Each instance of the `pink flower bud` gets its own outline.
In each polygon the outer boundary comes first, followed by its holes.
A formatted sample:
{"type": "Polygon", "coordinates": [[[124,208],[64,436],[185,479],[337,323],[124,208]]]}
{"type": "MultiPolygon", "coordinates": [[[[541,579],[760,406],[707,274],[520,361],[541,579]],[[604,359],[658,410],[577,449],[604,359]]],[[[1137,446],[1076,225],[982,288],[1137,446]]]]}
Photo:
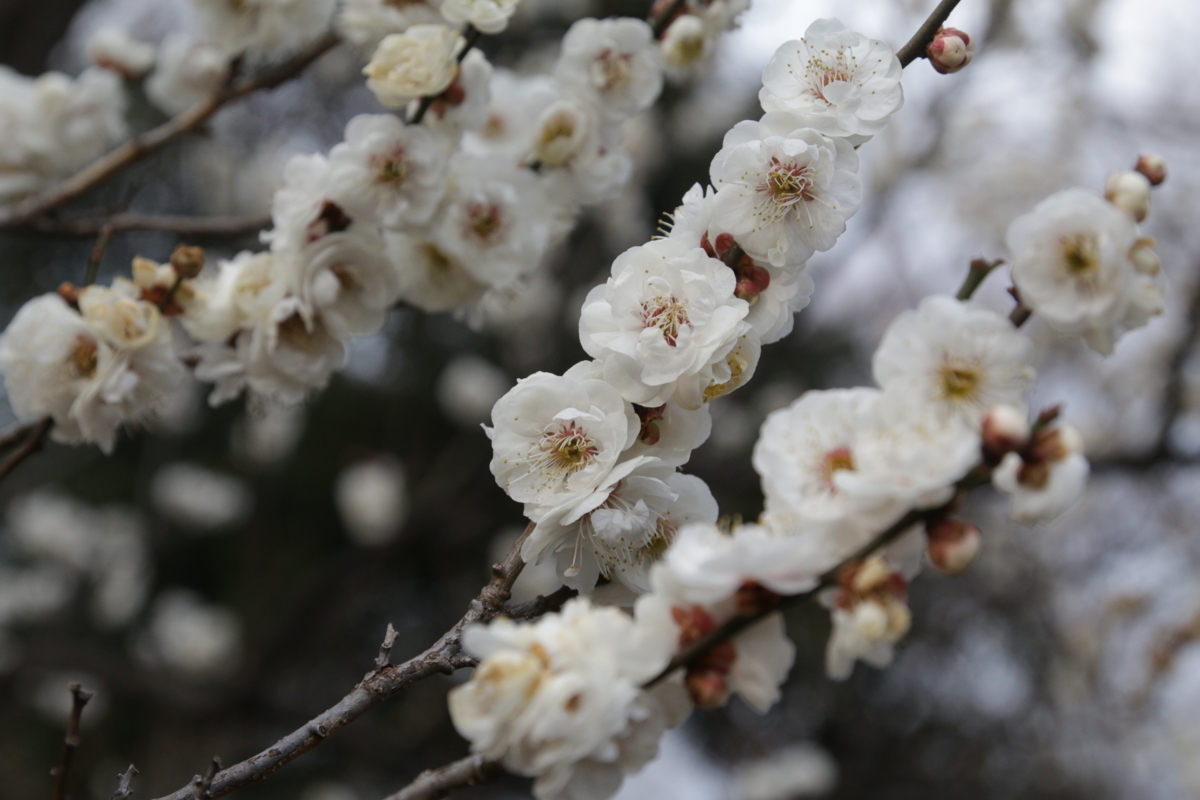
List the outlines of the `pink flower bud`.
{"type": "Polygon", "coordinates": [[[725,233],[717,235],[714,247],[715,254],[718,259],[723,258],[726,253],[737,243],[731,234],[725,233]]]}
{"type": "Polygon", "coordinates": [[[736,297],[745,301],[752,306],[757,302],[760,292],[754,282],[748,278],[743,278],[736,283],[734,294],[736,297]]]}
{"type": "Polygon", "coordinates": [[[1126,171],[1110,175],[1105,183],[1105,197],[1112,203],[1128,213],[1138,222],[1144,221],[1150,210],[1150,180],[1140,172],[1126,171]]]}
{"type": "Polygon", "coordinates": [[[1167,169],[1164,160],[1159,156],[1155,154],[1144,154],[1139,157],[1135,167],[1135,170],[1145,176],[1150,182],[1151,186],[1158,186],[1166,180],[1167,176],[1167,169]]]}
{"type": "Polygon", "coordinates": [[[975,46],[970,36],[965,32],[955,28],[941,28],[926,50],[926,54],[935,70],[942,74],[954,73],[966,67],[973,60],[975,46]]]}
{"type": "Polygon", "coordinates": [[[1023,449],[1028,442],[1031,432],[1031,426],[1025,413],[1017,407],[1005,403],[992,407],[983,421],[982,434],[983,447],[987,454],[997,460],[1006,453],[1023,449]]]}
{"type": "Polygon", "coordinates": [[[727,681],[723,674],[708,670],[701,670],[688,673],[685,679],[685,684],[692,701],[697,708],[708,710],[719,708],[727,702],[729,695],[729,689],[727,681]]]}
{"type": "Polygon", "coordinates": [[[944,518],[928,525],[927,532],[929,542],[927,551],[930,561],[938,570],[948,574],[955,574],[965,569],[973,560],[981,548],[982,539],[980,529],[974,525],[958,519],[944,518]]]}

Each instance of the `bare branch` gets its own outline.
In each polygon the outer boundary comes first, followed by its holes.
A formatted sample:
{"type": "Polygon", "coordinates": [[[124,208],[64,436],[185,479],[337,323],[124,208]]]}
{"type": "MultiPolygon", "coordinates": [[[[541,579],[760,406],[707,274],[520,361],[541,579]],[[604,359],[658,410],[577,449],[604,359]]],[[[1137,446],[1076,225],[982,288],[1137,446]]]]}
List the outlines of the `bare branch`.
{"type": "Polygon", "coordinates": [[[209,765],[204,776],[197,775],[193,777],[194,795],[193,793],[194,800],[209,800],[212,798],[211,789],[212,783],[215,776],[221,769],[221,764],[218,756],[214,756],[209,765]]]}
{"type": "Polygon", "coordinates": [[[377,669],[381,669],[391,664],[391,651],[398,634],[390,622],[386,630],[384,639],[377,657],[375,663],[377,669]]]}
{"type": "Polygon", "coordinates": [[[289,59],[249,77],[238,80],[195,104],[190,108],[159,126],[134,137],[59,184],[15,206],[0,213],[0,229],[19,227],[67,203],[127,167],[145,158],[181,136],[197,129],[225,105],[260,90],[273,88],[298,75],[313,62],[340,42],[340,37],[334,32],[329,32],[289,59]]]}
{"type": "Polygon", "coordinates": [[[105,224],[99,230],[97,240],[94,245],[88,260],[83,285],[88,286],[95,282],[106,250],[113,232],[111,225],[105,224]]]}
{"type": "Polygon", "coordinates": [[[937,32],[943,25],[948,17],[961,0],[942,0],[913,36],[896,54],[902,66],[906,67],[918,58],[926,58],[925,50],[933,40],[937,32]]]}
{"type": "Polygon", "coordinates": [[[504,769],[498,762],[487,760],[481,756],[472,755],[438,768],[422,772],[411,784],[384,799],[386,800],[435,800],[446,797],[459,789],[490,782],[504,773],[504,769]]]}
{"type": "Polygon", "coordinates": [[[976,258],[971,261],[968,274],[956,296],[957,300],[964,301],[969,300],[990,273],[997,267],[1004,263],[1002,259],[990,261],[982,258],[976,258]]]}
{"type": "Polygon", "coordinates": [[[532,619],[558,610],[569,600],[578,595],[577,591],[567,586],[563,586],[549,595],[542,595],[530,600],[508,606],[504,609],[504,615],[512,619],[532,619]]]}
{"type": "MultiPolygon", "coordinates": [[[[24,437],[19,446],[7,457],[0,464],[0,480],[4,479],[21,463],[31,455],[41,449],[44,445],[45,438],[53,424],[53,420],[48,417],[38,422],[22,427],[26,432],[24,437]]],[[[7,432],[4,439],[7,439],[7,432]]]]}
{"type": "Polygon", "coordinates": [[[53,800],[65,800],[66,794],[66,781],[72,759],[80,744],[79,733],[80,722],[83,708],[95,694],[85,689],[78,683],[73,682],[68,685],[73,701],[68,723],[63,750],[59,764],[50,773],[55,779],[53,794],[53,800]]]}
{"type": "Polygon", "coordinates": [[[683,9],[688,0],[671,0],[670,4],[658,14],[652,14],[648,21],[650,23],[655,39],[661,39],[667,29],[677,16],[683,9]]]}
{"type": "Polygon", "coordinates": [[[0,451],[6,450],[24,440],[29,433],[35,429],[38,423],[17,423],[0,432],[0,451]]]}
{"type": "MultiPolygon", "coordinates": [[[[520,553],[522,545],[532,531],[532,523],[515,542],[503,561],[492,567],[493,577],[470,604],[466,614],[432,646],[416,657],[398,665],[389,665],[372,670],[350,693],[335,705],[255,756],[217,773],[210,782],[209,797],[217,798],[244,787],[262,781],[293,760],[312,749],[370,709],[413,683],[437,673],[450,673],[457,669],[474,665],[476,661],[461,651],[462,632],[470,624],[489,621],[502,613],[511,593],[512,587],[524,566],[520,553]]],[[[194,800],[194,786],[190,784],[158,800],[194,800]]]]}
{"type": "Polygon", "coordinates": [[[112,796],[112,800],[129,800],[132,796],[132,790],[131,785],[133,778],[139,773],[132,763],[123,774],[119,776],[118,788],[112,796]]]}
{"type": "Polygon", "coordinates": [[[13,226],[14,230],[23,233],[54,236],[87,237],[96,235],[107,229],[114,233],[143,231],[171,233],[194,237],[234,237],[254,234],[270,225],[270,219],[263,217],[166,215],[131,213],[123,213],[110,216],[83,216],[66,220],[48,217],[38,217],[13,226]]]}

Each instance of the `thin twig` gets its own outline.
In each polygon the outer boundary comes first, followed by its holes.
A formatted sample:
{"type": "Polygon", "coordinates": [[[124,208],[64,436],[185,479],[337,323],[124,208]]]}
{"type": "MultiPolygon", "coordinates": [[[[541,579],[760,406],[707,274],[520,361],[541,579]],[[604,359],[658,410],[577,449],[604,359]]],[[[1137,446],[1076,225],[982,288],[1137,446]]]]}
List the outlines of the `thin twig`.
{"type": "MultiPolygon", "coordinates": [[[[482,32],[471,24],[467,24],[461,31],[465,41],[463,47],[457,56],[458,64],[462,62],[468,53],[475,45],[482,36],[482,32]]],[[[408,125],[415,125],[420,123],[440,95],[429,95],[421,98],[417,108],[407,121],[408,125]]]]}
{"type": "Polygon", "coordinates": [[[567,586],[563,586],[549,595],[542,595],[530,600],[508,606],[504,610],[504,616],[513,619],[530,619],[539,617],[558,610],[569,600],[578,595],[577,591],[567,586]]]}
{"type": "Polygon", "coordinates": [[[0,432],[0,451],[5,450],[15,445],[23,440],[38,425],[37,421],[32,423],[17,423],[0,432]]]}
{"type": "Polygon", "coordinates": [[[260,90],[274,88],[299,74],[313,62],[340,42],[340,37],[334,32],[329,32],[289,59],[277,65],[266,68],[255,75],[238,80],[205,98],[177,116],[159,126],[134,137],[59,184],[15,206],[0,213],[0,229],[19,227],[67,203],[122,170],[156,152],[175,139],[198,128],[225,105],[260,90]]]}
{"type": "Polygon", "coordinates": [[[989,261],[981,257],[971,260],[969,272],[956,296],[959,301],[969,300],[988,275],[997,267],[1004,263],[1003,260],[989,261]]]}
{"type": "MultiPolygon", "coordinates": [[[[467,625],[489,621],[502,613],[511,593],[512,587],[524,566],[520,553],[521,546],[532,531],[532,523],[515,542],[503,561],[492,567],[493,577],[472,602],[463,617],[432,646],[418,656],[403,663],[374,669],[341,701],[257,755],[217,773],[211,782],[209,793],[212,798],[217,798],[244,787],[262,781],[296,758],[312,749],[370,709],[415,682],[438,673],[450,673],[457,669],[474,665],[475,661],[461,650],[461,636],[467,625]]],[[[190,784],[157,800],[193,800],[193,786],[190,784]]]]}
{"type": "Polygon", "coordinates": [[[112,224],[103,224],[100,229],[98,237],[90,254],[86,269],[83,286],[88,286],[94,283],[97,279],[99,268],[113,232],[112,224]]]}
{"type": "Polygon", "coordinates": [[[66,781],[72,759],[80,744],[79,729],[82,712],[88,701],[93,697],[94,693],[85,689],[78,683],[72,682],[68,687],[72,695],[72,708],[70,714],[60,762],[50,773],[55,779],[53,794],[53,800],[65,800],[66,794],[66,781]]]}
{"type": "Polygon", "coordinates": [[[937,32],[961,0],[942,0],[913,36],[896,54],[902,66],[906,67],[918,58],[926,58],[925,50],[933,40],[937,32]]]}
{"type": "Polygon", "coordinates": [[[491,781],[504,773],[503,767],[497,762],[488,760],[479,755],[472,755],[438,768],[425,771],[406,787],[384,799],[387,800],[435,800],[446,797],[459,789],[477,785],[491,781]]]}
{"type": "Polygon", "coordinates": [[[132,796],[132,791],[131,784],[134,777],[138,774],[138,770],[131,764],[123,774],[119,775],[118,787],[112,797],[112,800],[129,800],[132,796]]]}
{"type": "Polygon", "coordinates": [[[384,639],[377,657],[375,661],[376,668],[381,669],[391,664],[391,652],[398,634],[391,623],[389,623],[386,630],[384,639]]]}
{"type": "Polygon", "coordinates": [[[31,426],[20,445],[7,457],[0,464],[0,481],[8,476],[20,463],[43,447],[45,438],[53,424],[52,418],[47,417],[31,426]]]}
{"type": "Polygon", "coordinates": [[[218,756],[214,756],[211,760],[207,769],[203,776],[199,775],[194,776],[192,781],[194,789],[193,800],[209,800],[212,798],[211,789],[212,783],[214,778],[221,768],[221,763],[218,756]]]}
{"type": "Polygon", "coordinates": [[[675,18],[683,9],[686,4],[687,0],[673,0],[670,5],[659,14],[650,17],[649,21],[655,38],[660,40],[667,29],[675,18]]]}
{"type": "Polygon", "coordinates": [[[13,228],[18,232],[39,235],[77,237],[87,237],[96,235],[107,228],[113,233],[146,231],[171,233],[193,237],[234,237],[254,234],[269,226],[271,219],[264,217],[164,215],[135,213],[124,213],[105,217],[82,216],[70,219],[38,217],[13,228]]]}

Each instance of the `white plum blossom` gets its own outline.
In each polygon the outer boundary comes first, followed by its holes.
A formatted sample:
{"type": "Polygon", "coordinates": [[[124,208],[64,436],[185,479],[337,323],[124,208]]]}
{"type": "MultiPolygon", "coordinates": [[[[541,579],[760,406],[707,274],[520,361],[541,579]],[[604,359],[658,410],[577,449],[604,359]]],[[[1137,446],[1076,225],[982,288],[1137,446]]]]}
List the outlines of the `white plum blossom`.
{"type": "Polygon", "coordinates": [[[485,626],[469,626],[463,636],[463,648],[481,661],[470,681],[450,691],[450,714],[457,731],[472,742],[472,751],[490,759],[499,759],[509,771],[536,778],[532,793],[537,800],[567,800],[608,797],[616,791],[624,774],[638,770],[655,755],[661,732],[682,722],[691,709],[677,683],[668,681],[649,691],[639,688],[666,666],[675,644],[615,608],[594,608],[585,597],[569,601],[559,613],[548,614],[534,623],[519,624],[502,617],[485,626]]]}
{"type": "Polygon", "coordinates": [[[282,185],[273,194],[271,210],[273,229],[262,234],[263,240],[271,243],[273,250],[296,252],[304,246],[329,233],[345,230],[353,222],[344,209],[331,200],[331,172],[329,159],[320,153],[307,155],[296,154],[285,162],[282,185]]]}
{"type": "Polygon", "coordinates": [[[369,64],[362,71],[368,77],[367,85],[383,105],[394,108],[403,108],[412,100],[422,97],[439,95],[451,85],[458,71],[456,56],[463,41],[458,31],[446,25],[423,24],[411,26],[402,33],[390,34],[380,41],[369,64]]]}
{"type": "Polygon", "coordinates": [[[532,158],[543,166],[542,172],[550,188],[549,193],[561,197],[565,206],[590,205],[614,198],[627,184],[633,169],[631,156],[620,146],[616,127],[603,125],[596,119],[594,110],[586,104],[564,99],[545,110],[539,119],[533,138],[532,158]]]}
{"type": "Polygon", "coordinates": [[[91,286],[82,292],[79,313],[54,293],[32,299],[21,308],[0,339],[0,366],[10,402],[19,419],[31,421],[50,416],[54,421],[51,437],[67,443],[91,442],[110,454],[120,424],[145,420],[184,381],[184,371],[171,346],[170,328],[153,304],[140,300],[140,291],[127,281],[114,288],[91,286]]]}
{"type": "MultiPolygon", "coordinates": [[[[789,334],[793,330],[795,314],[808,305],[815,287],[813,280],[804,269],[805,263],[786,266],[776,266],[769,263],[756,261],[745,254],[732,268],[738,281],[734,294],[748,301],[751,307],[746,319],[762,344],[770,344],[789,334]]],[[[684,195],[682,203],[671,216],[668,238],[679,238],[704,249],[720,259],[733,244],[732,237],[713,226],[712,221],[715,193],[711,187],[703,189],[697,183],[684,195]]]]}
{"type": "Polygon", "coordinates": [[[470,24],[485,34],[494,34],[502,32],[506,28],[510,18],[517,8],[519,0],[442,0],[440,8],[441,14],[447,21],[457,24],[470,24]]]}
{"type": "Polygon", "coordinates": [[[626,18],[599,20],[589,18],[576,21],[563,38],[562,51],[556,70],[556,77],[566,96],[581,100],[594,106],[602,118],[610,122],[622,121],[647,108],[657,99],[662,87],[662,72],[652,30],[648,24],[638,19],[626,18]]]}
{"type": "Polygon", "coordinates": [[[414,0],[398,3],[391,0],[341,0],[336,20],[337,29],[342,38],[370,53],[386,35],[402,33],[413,25],[439,23],[442,18],[436,6],[436,0],[432,3],[414,0]]]}
{"type": "Polygon", "coordinates": [[[387,233],[385,237],[388,256],[397,270],[400,282],[399,299],[429,313],[451,310],[482,297],[489,287],[474,276],[461,261],[445,251],[438,240],[415,234],[387,233]]]}
{"type": "Polygon", "coordinates": [[[1137,171],[1124,171],[1109,175],[1105,182],[1104,191],[1107,200],[1130,215],[1137,222],[1142,222],[1149,215],[1151,199],[1150,195],[1152,184],[1145,175],[1137,171]]]}
{"type": "Polygon", "coordinates": [[[686,408],[699,408],[709,387],[732,380],[727,357],[750,327],[744,321],[749,305],[733,295],[735,283],[732,271],[697,248],[677,239],[663,239],[627,251],[614,261],[611,279],[589,292],[580,317],[580,338],[586,352],[603,364],[603,375],[631,402],[650,407],[661,405],[673,397],[686,408]]]}
{"type": "Polygon", "coordinates": [[[524,161],[533,150],[534,135],[540,115],[558,98],[558,92],[552,79],[544,75],[524,76],[503,68],[495,68],[488,90],[489,98],[484,125],[476,130],[467,132],[462,143],[463,151],[473,155],[501,156],[517,161],[524,161]]]}
{"type": "Polygon", "coordinates": [[[885,404],[883,392],[873,389],[809,391],[791,405],[768,416],[754,450],[753,463],[762,480],[766,504],[763,522],[781,534],[813,538],[813,562],[820,570],[834,565],[913,509],[937,507],[952,497],[954,484],[980,461],[980,435],[959,425],[942,424],[925,411],[910,404],[885,404]]]}
{"type": "Polygon", "coordinates": [[[682,14],[671,23],[663,34],[661,46],[664,63],[673,70],[685,71],[703,59],[708,54],[710,42],[706,25],[701,17],[691,14],[682,14]]]}
{"type": "Polygon", "coordinates": [[[230,73],[232,57],[226,50],[211,43],[196,40],[185,34],[174,32],[166,37],[159,46],[155,68],[144,84],[146,94],[152,103],[165,113],[179,114],[221,88],[227,80],[230,73]]]}
{"type": "Polygon", "coordinates": [[[269,59],[284,56],[315,40],[326,30],[335,10],[336,0],[191,0],[199,15],[201,38],[219,45],[231,53],[245,52],[253,59],[269,59]]]}
{"type": "Polygon", "coordinates": [[[340,472],[335,487],[335,497],[339,514],[350,538],[357,544],[368,547],[379,547],[391,542],[399,533],[408,513],[409,503],[404,469],[398,460],[390,456],[377,456],[351,464],[340,472]]]}
{"type": "Polygon", "coordinates": [[[207,272],[191,283],[189,296],[179,298],[184,311],[181,321],[188,333],[199,342],[225,342],[242,328],[248,328],[269,317],[288,290],[273,253],[253,253],[243,250],[232,259],[220,261],[216,270],[207,272]]]}
{"type": "Polygon", "coordinates": [[[1147,240],[1139,239],[1135,223],[1129,215],[1097,195],[1083,189],[1071,189],[1055,194],[1040,203],[1033,211],[1013,221],[1005,238],[1013,256],[1012,276],[1022,303],[1060,332],[1082,336],[1091,347],[1102,354],[1111,353],[1116,341],[1126,331],[1143,325],[1162,310],[1163,293],[1162,276],[1147,240]]]}
{"type": "Polygon", "coordinates": [[[1030,364],[1033,356],[1033,343],[1013,327],[1008,320],[992,311],[944,296],[931,296],[924,299],[916,310],[901,313],[889,326],[873,358],[874,377],[881,388],[908,401],[913,400],[932,410],[944,421],[958,420],[972,428],[978,428],[989,409],[998,404],[1021,404],[1031,388],[1035,373],[1030,364]]]}
{"type": "Polygon", "coordinates": [[[492,412],[492,429],[487,429],[493,445],[492,474],[512,499],[526,504],[526,515],[537,521],[551,510],[587,498],[607,480],[619,457],[636,436],[640,426],[637,417],[611,385],[599,380],[577,380],[540,372],[523,379],[497,402],[492,412]]]}
{"type": "Polygon", "coordinates": [[[127,79],[137,79],[154,67],[156,56],[154,47],[135,39],[123,28],[109,25],[99,28],[89,37],[85,46],[85,51],[88,58],[96,66],[113,71],[127,79]]]}
{"type": "Polygon", "coordinates": [[[434,234],[440,249],[458,261],[480,282],[499,288],[537,269],[547,248],[551,231],[547,220],[553,213],[547,198],[532,174],[513,165],[477,157],[458,156],[452,166],[452,184],[445,202],[434,234]]]}
{"type": "Polygon", "coordinates": [[[808,127],[800,116],[786,112],[769,112],[759,121],[742,121],[729,131],[709,170],[717,192],[712,213],[713,225],[732,235],[752,258],[779,266],[800,264],[815,252],[831,249],[862,202],[862,185],[857,176],[858,158],[852,146],[843,138],[831,139],[808,127]]]}
{"type": "MultiPolygon", "coordinates": [[[[431,129],[457,138],[466,131],[482,130],[487,124],[491,81],[494,68],[479,49],[471,49],[462,61],[457,76],[447,89],[432,102],[423,122],[431,129]]],[[[418,101],[413,101],[409,106],[414,108],[418,101]]]]}
{"type": "Polygon", "coordinates": [[[1076,429],[1068,425],[1055,425],[1036,432],[1030,445],[1021,451],[1007,453],[994,471],[992,478],[994,486],[1011,497],[1011,511],[1013,518],[1026,524],[1051,521],[1073,506],[1083,494],[1090,469],[1089,463],[1082,453],[1083,447],[1082,437],[1076,429]]]}
{"type": "Polygon", "coordinates": [[[795,111],[803,120],[803,124],[831,137],[846,138],[854,145],[860,145],[884,129],[890,116],[903,105],[900,62],[888,45],[849,30],[837,19],[820,19],[811,24],[801,39],[787,42],[778,49],[764,70],[760,100],[764,111],[795,111]]]}
{"type": "Polygon", "coordinates": [[[637,457],[617,465],[603,484],[581,501],[569,503],[546,514],[539,522],[521,550],[527,562],[537,562],[557,553],[557,570],[564,584],[584,593],[592,592],[601,576],[616,581],[635,595],[649,590],[649,568],[669,546],[679,528],[691,522],[715,522],[719,510],[706,484],[698,478],[677,473],[674,468],[649,457],[637,457]]]}
{"type": "Polygon", "coordinates": [[[377,220],[384,228],[395,228],[426,223],[434,213],[444,192],[446,167],[451,145],[444,137],[422,126],[409,126],[392,114],[358,115],[346,125],[345,140],[330,151],[328,180],[330,196],[351,214],[377,220]]]}
{"type": "Polygon", "coordinates": [[[906,603],[907,583],[903,576],[894,571],[883,556],[876,554],[845,574],[840,589],[832,589],[822,594],[822,601],[832,609],[832,629],[826,652],[826,672],[834,680],[843,680],[849,677],[857,659],[881,669],[892,662],[895,644],[908,632],[911,625],[911,614],[906,603]]]}
{"type": "MultiPolygon", "coordinates": [[[[658,631],[658,636],[675,642],[680,650],[687,647],[739,612],[739,606],[771,601],[770,593],[759,598],[758,576],[749,571],[751,549],[744,547],[736,535],[727,536],[710,523],[696,523],[685,526],[650,575],[651,591],[636,602],[636,615],[640,623],[658,631]]],[[[724,704],[730,693],[738,693],[755,710],[764,714],[779,698],[780,687],[793,663],[796,650],[785,634],[782,616],[776,611],[719,646],[687,670],[685,681],[694,703],[707,709],[724,704]]]]}

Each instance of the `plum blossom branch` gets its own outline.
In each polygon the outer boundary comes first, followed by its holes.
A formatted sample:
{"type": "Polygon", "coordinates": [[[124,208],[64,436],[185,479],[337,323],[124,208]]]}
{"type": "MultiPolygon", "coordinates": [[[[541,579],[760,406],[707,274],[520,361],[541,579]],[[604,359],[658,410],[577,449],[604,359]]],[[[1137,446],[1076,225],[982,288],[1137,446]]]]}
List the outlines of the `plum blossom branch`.
{"type": "MultiPolygon", "coordinates": [[[[457,669],[474,665],[475,661],[461,650],[461,635],[468,625],[488,621],[503,613],[514,583],[525,565],[520,555],[521,547],[532,530],[531,524],[515,542],[503,561],[492,566],[493,577],[472,602],[464,616],[432,646],[419,655],[401,664],[376,667],[341,701],[260,753],[215,774],[209,784],[207,797],[216,798],[264,780],[288,763],[317,746],[376,705],[416,682],[437,673],[450,673],[457,669]]],[[[157,800],[194,800],[195,785],[190,784],[157,800]]]]}
{"type": "Polygon", "coordinates": [[[933,40],[938,31],[961,0],[942,0],[913,36],[909,40],[896,54],[902,66],[906,67],[918,58],[924,58],[926,48],[933,40]]]}
{"type": "Polygon", "coordinates": [[[198,102],[190,108],[159,126],[136,136],[54,187],[0,213],[0,229],[19,228],[65,204],[131,165],[144,159],[181,136],[197,129],[225,105],[258,91],[273,88],[298,75],[317,59],[342,41],[337,33],[330,31],[286,61],[239,80],[198,102]]]}
{"type": "Polygon", "coordinates": [[[1002,259],[990,261],[982,258],[976,258],[971,261],[968,275],[955,297],[961,301],[969,300],[982,283],[994,269],[1004,263],[1002,259]]]}
{"type": "Polygon", "coordinates": [[[385,800],[436,800],[447,796],[460,789],[486,783],[501,776],[505,771],[499,763],[475,754],[450,763],[438,768],[424,771],[410,784],[394,794],[388,796],[385,800]]]}
{"type": "Polygon", "coordinates": [[[48,417],[34,423],[20,426],[15,430],[11,429],[3,436],[2,446],[9,446],[12,442],[12,437],[19,433],[25,434],[18,447],[0,463],[0,481],[9,475],[20,463],[43,447],[45,438],[53,424],[53,420],[48,417]]]}
{"type": "Polygon", "coordinates": [[[65,800],[66,794],[66,781],[71,761],[80,744],[79,729],[82,712],[89,700],[93,697],[94,693],[85,689],[78,682],[72,682],[68,687],[72,695],[72,705],[62,754],[59,764],[52,770],[52,774],[55,779],[53,794],[53,800],[65,800]]]}
{"type": "Polygon", "coordinates": [[[678,14],[685,7],[687,0],[671,0],[668,6],[659,13],[654,15],[653,10],[649,21],[655,37],[661,39],[666,30],[678,14]]]}

